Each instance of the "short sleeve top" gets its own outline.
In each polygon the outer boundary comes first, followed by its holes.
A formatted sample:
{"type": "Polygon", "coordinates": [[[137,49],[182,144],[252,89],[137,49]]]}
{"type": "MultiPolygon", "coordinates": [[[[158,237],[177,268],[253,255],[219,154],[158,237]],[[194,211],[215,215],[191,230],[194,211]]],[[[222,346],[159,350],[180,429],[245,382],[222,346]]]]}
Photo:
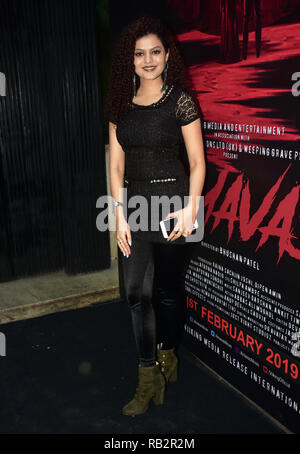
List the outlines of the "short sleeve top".
{"type": "Polygon", "coordinates": [[[198,109],[195,103],[190,94],[186,92],[181,90],[180,96],[178,97],[175,110],[175,114],[178,122],[181,126],[187,125],[195,120],[200,117],[198,109]]]}
{"type": "Polygon", "coordinates": [[[126,154],[125,160],[126,166],[126,175],[134,179],[139,175],[140,179],[151,179],[163,174],[165,164],[174,168],[174,172],[178,171],[178,154],[182,138],[181,126],[185,126],[199,118],[200,114],[197,106],[191,95],[186,91],[171,84],[168,88],[160,100],[149,105],[140,105],[133,102],[129,103],[128,108],[118,124],[116,133],[118,140],[126,154]]]}
{"type": "MultiPolygon", "coordinates": [[[[189,195],[189,178],[180,155],[180,149],[182,142],[182,132],[181,127],[189,124],[199,118],[200,114],[197,106],[191,95],[186,91],[174,85],[170,85],[159,101],[148,105],[141,105],[131,102],[117,125],[116,136],[125,154],[125,181],[124,185],[128,190],[128,197],[139,194],[144,196],[149,200],[152,195],[166,195],[170,197],[177,194],[182,198],[189,195]]],[[[160,232],[141,232],[144,238],[161,240],[165,242],[160,232]]],[[[177,239],[176,243],[185,242],[184,237],[177,239]]]]}

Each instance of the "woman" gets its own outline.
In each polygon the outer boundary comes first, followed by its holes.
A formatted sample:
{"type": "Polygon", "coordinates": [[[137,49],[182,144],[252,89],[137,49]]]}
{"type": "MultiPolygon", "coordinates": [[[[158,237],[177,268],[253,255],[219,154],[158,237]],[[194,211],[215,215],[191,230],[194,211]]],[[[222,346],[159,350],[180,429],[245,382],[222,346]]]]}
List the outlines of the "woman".
{"type": "Polygon", "coordinates": [[[199,115],[196,105],[187,90],[187,81],[184,65],[170,33],[161,21],[145,15],[131,23],[122,31],[113,53],[109,89],[106,104],[106,113],[109,120],[110,172],[111,193],[115,201],[116,211],[117,243],[123,253],[122,262],[126,300],[130,308],[139,361],[138,374],[138,387],[132,400],[123,407],[123,414],[134,415],[145,413],[152,398],[155,404],[163,404],[166,382],[177,380],[178,359],[175,353],[175,347],[180,333],[183,279],[188,253],[193,243],[186,244],[186,239],[192,232],[196,217],[205,177],[205,163],[199,115]],[[175,211],[167,210],[169,219],[176,217],[177,222],[166,240],[158,226],[158,222],[167,216],[153,215],[153,195],[170,197],[177,196],[181,202],[188,198],[186,206],[175,211]],[[133,213],[131,207],[126,205],[123,188],[127,191],[128,205],[134,196],[142,196],[143,208],[141,219],[144,229],[137,229],[134,220],[126,221],[126,208],[131,220],[133,213]],[[186,172],[179,153],[182,138],[186,147],[190,169],[190,177],[186,172]],[[150,222],[157,221],[155,229],[150,226],[150,222]]]}

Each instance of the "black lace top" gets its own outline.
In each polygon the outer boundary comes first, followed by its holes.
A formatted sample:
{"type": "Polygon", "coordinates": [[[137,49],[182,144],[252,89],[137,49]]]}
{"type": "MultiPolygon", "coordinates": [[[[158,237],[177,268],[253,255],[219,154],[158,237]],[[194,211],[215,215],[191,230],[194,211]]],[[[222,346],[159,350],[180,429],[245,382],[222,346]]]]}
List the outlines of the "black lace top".
{"type": "MultiPolygon", "coordinates": [[[[148,105],[140,105],[133,102],[129,103],[128,108],[117,125],[117,138],[125,153],[125,167],[124,186],[127,190],[127,219],[131,229],[132,235],[147,240],[167,243],[159,227],[158,221],[166,217],[169,212],[183,208],[187,204],[183,197],[189,195],[189,177],[186,172],[180,153],[180,145],[182,141],[182,135],[181,126],[186,125],[200,117],[198,109],[190,94],[178,87],[171,85],[167,89],[159,101],[148,105]],[[164,195],[171,197],[175,195],[180,196],[180,205],[172,205],[166,212],[160,211],[157,215],[155,210],[151,212],[151,195],[160,197],[164,195]],[[144,196],[148,207],[148,221],[144,211],[140,211],[140,217],[136,222],[142,226],[139,230],[135,231],[130,221],[131,213],[139,211],[140,203],[130,206],[130,198],[136,195],[144,196]],[[151,229],[151,219],[156,225],[156,230],[151,229]]],[[[185,243],[185,237],[181,237],[167,244],[185,243]]]]}

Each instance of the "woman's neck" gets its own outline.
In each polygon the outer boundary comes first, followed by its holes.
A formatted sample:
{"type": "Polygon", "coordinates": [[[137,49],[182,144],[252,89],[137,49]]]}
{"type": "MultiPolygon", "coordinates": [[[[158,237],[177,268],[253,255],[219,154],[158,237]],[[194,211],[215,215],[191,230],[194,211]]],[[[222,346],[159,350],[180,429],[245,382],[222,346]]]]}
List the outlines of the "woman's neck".
{"type": "Polygon", "coordinates": [[[163,81],[161,77],[158,78],[154,80],[141,79],[140,82],[140,86],[138,90],[138,95],[141,96],[154,96],[160,93],[162,93],[161,88],[163,84],[163,81]]]}

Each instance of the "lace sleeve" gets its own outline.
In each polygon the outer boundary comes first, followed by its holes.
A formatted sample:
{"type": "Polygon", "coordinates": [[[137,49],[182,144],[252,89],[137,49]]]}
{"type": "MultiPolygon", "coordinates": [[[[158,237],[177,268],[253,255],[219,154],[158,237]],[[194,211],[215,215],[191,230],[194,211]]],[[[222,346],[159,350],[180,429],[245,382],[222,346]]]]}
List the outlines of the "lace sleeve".
{"type": "Polygon", "coordinates": [[[183,90],[177,101],[175,110],[175,114],[178,122],[181,126],[186,125],[190,123],[198,118],[200,118],[200,114],[198,109],[195,103],[190,94],[184,91],[183,90]]]}

